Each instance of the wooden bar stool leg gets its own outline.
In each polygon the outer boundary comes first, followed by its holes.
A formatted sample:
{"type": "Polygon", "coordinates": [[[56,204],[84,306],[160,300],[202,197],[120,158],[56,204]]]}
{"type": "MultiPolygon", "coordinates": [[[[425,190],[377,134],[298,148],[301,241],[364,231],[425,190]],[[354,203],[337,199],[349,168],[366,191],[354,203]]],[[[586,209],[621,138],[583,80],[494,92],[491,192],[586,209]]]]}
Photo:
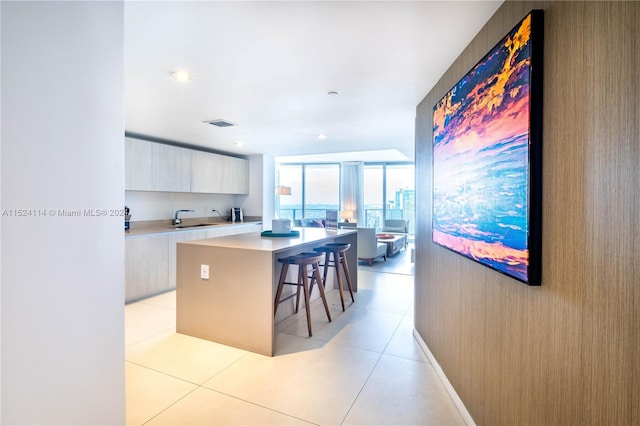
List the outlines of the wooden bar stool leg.
{"type": "Polygon", "coordinates": [[[320,285],[322,285],[325,289],[326,287],[326,283],[328,263],[328,259],[329,253],[325,253],[324,260],[324,271],[323,276],[319,282],[315,276],[315,272],[314,274],[312,270],[312,280],[310,284],[310,294],[312,294],[313,287],[316,282],[320,285]]]}
{"type": "MultiPolygon", "coordinates": [[[[319,284],[318,286],[327,316],[329,322],[331,322],[332,321],[327,301],[326,299],[325,290],[323,286],[319,284]]],[[[320,279],[319,265],[314,264],[313,266],[313,270],[314,276],[316,277],[316,281],[320,279]]]]}
{"type": "MultiPolygon", "coordinates": [[[[298,285],[296,291],[296,300],[295,309],[294,313],[298,314],[300,302],[300,294],[301,296],[300,289],[301,285],[298,285]]],[[[307,268],[302,265],[298,265],[298,281],[296,282],[301,283],[302,281],[301,277],[303,273],[307,273],[304,270],[307,268]]]]}
{"type": "Polygon", "coordinates": [[[310,295],[311,297],[314,286],[316,283],[316,282],[320,283],[318,285],[322,284],[321,283],[320,281],[317,281],[317,279],[315,272],[315,267],[314,269],[312,264],[312,269],[310,279],[311,277],[310,286],[310,295]]]}
{"type": "Polygon", "coordinates": [[[354,296],[353,294],[348,265],[346,257],[346,252],[341,252],[340,255],[346,279],[348,288],[351,296],[352,302],[355,302],[354,296]]]}
{"type": "Polygon", "coordinates": [[[341,300],[342,310],[345,311],[344,297],[343,290],[343,286],[342,279],[340,271],[339,264],[340,261],[337,253],[333,252],[334,263],[334,267],[335,267],[338,284],[340,296],[341,300]]]}
{"type": "MultiPolygon", "coordinates": [[[[313,264],[311,264],[312,268],[311,274],[312,274],[310,278],[309,275],[309,271],[307,270],[307,266],[301,266],[299,269],[299,273],[301,273],[301,269],[302,271],[306,275],[311,279],[309,287],[309,294],[311,298],[313,288],[315,283],[316,283],[317,279],[314,273],[313,272],[313,264]]],[[[301,275],[299,275],[299,282],[302,282],[301,278],[301,275]]],[[[299,299],[299,294],[298,296],[298,301],[299,299]]],[[[298,289],[300,288],[299,286],[298,289]]],[[[296,312],[297,314],[297,309],[296,312]]]]}
{"type": "Polygon", "coordinates": [[[330,266],[330,258],[331,260],[330,252],[326,252],[325,254],[324,263],[324,267],[322,280],[322,284],[326,289],[326,282],[328,274],[328,270],[330,266]]]}
{"type": "MultiPolygon", "coordinates": [[[[310,303],[309,286],[307,274],[306,272],[302,274],[302,283],[304,292],[305,302],[305,308],[307,320],[309,337],[312,337],[311,314],[310,316],[311,309],[310,308],[310,303]]],[[[302,268],[302,265],[299,266],[302,268]]]]}
{"type": "Polygon", "coordinates": [[[284,284],[288,269],[288,263],[284,263],[282,267],[279,281],[278,285],[275,299],[274,304],[274,317],[275,317],[279,304],[279,302],[282,292],[284,285],[284,284]]]}

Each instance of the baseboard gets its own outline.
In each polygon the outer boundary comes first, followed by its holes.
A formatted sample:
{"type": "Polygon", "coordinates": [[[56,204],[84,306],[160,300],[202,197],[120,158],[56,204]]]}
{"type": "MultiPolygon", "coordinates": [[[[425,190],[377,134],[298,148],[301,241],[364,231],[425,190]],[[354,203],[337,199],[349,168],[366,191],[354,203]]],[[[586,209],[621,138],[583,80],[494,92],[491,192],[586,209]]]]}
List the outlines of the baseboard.
{"type": "Polygon", "coordinates": [[[475,422],[467,410],[462,401],[451,384],[435,358],[422,338],[414,328],[413,333],[414,337],[432,365],[434,369],[454,403],[464,420],[466,425],[475,426],[475,422]]]}

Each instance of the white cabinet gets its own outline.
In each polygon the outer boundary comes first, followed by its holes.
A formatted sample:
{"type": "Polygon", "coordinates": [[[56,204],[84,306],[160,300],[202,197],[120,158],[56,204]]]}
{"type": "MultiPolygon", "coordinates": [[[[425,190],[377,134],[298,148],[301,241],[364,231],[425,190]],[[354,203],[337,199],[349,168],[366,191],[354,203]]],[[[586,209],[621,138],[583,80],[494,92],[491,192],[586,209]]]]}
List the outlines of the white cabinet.
{"type": "Polygon", "coordinates": [[[140,140],[125,138],[125,189],[130,190],[151,191],[152,190],[152,143],[140,140]]]}
{"type": "Polygon", "coordinates": [[[191,192],[198,193],[224,193],[224,187],[222,182],[224,171],[222,167],[222,156],[199,151],[191,151],[191,192]]]}
{"type": "Polygon", "coordinates": [[[173,146],[155,143],[137,139],[125,138],[125,190],[180,192],[190,192],[190,150],[173,146]]]}
{"type": "Polygon", "coordinates": [[[132,138],[125,138],[125,190],[233,194],[249,194],[249,160],[183,148],[132,138]]]}
{"type": "Polygon", "coordinates": [[[227,193],[234,194],[249,194],[249,162],[245,159],[230,157],[224,157],[223,165],[223,169],[225,172],[222,180],[227,193]]]}
{"type": "Polygon", "coordinates": [[[248,160],[210,153],[198,151],[191,151],[191,192],[200,193],[243,194],[248,194],[249,190],[249,173],[248,160]]]}
{"type": "Polygon", "coordinates": [[[191,158],[189,150],[181,148],[162,144],[154,143],[152,150],[152,178],[153,186],[156,191],[177,192],[190,192],[190,162],[191,158]]]}
{"type": "Polygon", "coordinates": [[[129,302],[152,295],[161,293],[170,289],[169,284],[169,264],[168,235],[155,235],[147,237],[125,239],[125,302],[129,302]]]}

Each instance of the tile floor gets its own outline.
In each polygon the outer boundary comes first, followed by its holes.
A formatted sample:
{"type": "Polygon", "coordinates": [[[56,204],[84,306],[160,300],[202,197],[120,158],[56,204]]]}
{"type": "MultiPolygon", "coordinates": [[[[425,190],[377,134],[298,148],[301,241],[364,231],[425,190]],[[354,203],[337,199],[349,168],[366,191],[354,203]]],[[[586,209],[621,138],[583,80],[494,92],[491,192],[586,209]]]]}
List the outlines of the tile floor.
{"type": "Polygon", "coordinates": [[[129,425],[266,425],[308,424],[331,425],[464,425],[464,421],[412,335],[413,295],[413,275],[374,271],[362,266],[359,270],[359,290],[354,304],[349,303],[345,313],[341,311],[338,291],[328,292],[333,322],[327,324],[321,303],[312,303],[313,338],[308,338],[304,311],[276,325],[276,356],[269,357],[175,333],[175,291],[126,305],[126,420],[129,425]]]}

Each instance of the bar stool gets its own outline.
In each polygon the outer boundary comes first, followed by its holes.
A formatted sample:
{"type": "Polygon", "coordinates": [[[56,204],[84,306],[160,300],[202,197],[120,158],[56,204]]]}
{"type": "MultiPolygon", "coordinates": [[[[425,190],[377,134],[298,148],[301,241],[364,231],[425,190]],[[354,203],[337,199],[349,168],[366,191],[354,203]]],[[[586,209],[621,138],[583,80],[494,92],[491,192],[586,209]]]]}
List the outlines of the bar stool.
{"type": "Polygon", "coordinates": [[[329,268],[331,267],[335,268],[338,284],[342,307],[343,311],[345,311],[344,297],[343,292],[343,286],[340,269],[341,264],[346,279],[352,302],[355,302],[353,294],[348,264],[345,253],[352,246],[348,243],[331,243],[312,249],[317,252],[325,254],[324,265],[323,263],[324,269],[323,274],[322,287],[326,286],[326,282],[329,268]]]}
{"type": "MultiPolygon", "coordinates": [[[[295,313],[298,312],[300,297],[300,287],[302,287],[304,295],[309,337],[312,337],[312,330],[310,312],[310,305],[309,268],[312,268],[311,285],[316,281],[321,282],[322,279],[320,275],[319,265],[322,260],[322,254],[314,253],[299,253],[301,254],[278,259],[278,263],[283,263],[274,303],[274,317],[275,317],[279,304],[295,296],[296,298],[295,313]],[[286,277],[290,265],[298,265],[298,277],[297,282],[286,282],[286,277]],[[297,292],[280,300],[284,285],[290,285],[297,286],[297,292]]],[[[319,286],[321,295],[328,321],[331,322],[331,318],[323,286],[319,286]]]]}

